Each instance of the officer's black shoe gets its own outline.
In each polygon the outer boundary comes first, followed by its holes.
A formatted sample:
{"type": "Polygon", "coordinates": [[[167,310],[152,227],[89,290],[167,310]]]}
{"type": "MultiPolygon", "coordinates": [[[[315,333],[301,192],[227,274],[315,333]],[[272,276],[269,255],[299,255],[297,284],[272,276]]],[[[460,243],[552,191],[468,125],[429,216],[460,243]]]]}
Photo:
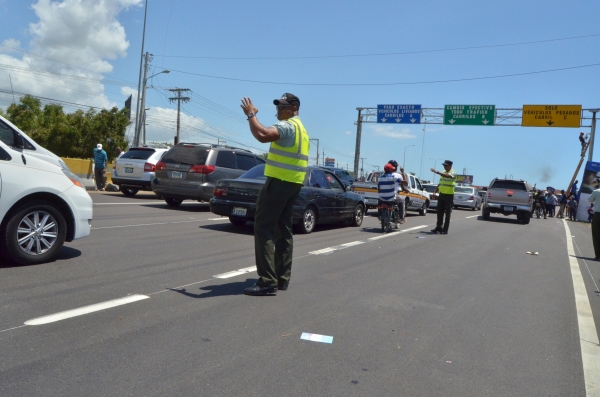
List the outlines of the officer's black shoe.
{"type": "Polygon", "coordinates": [[[281,291],[286,291],[288,289],[289,285],[289,283],[284,283],[282,284],[278,284],[277,289],[281,291]]]}
{"type": "Polygon", "coordinates": [[[444,234],[445,235],[449,233],[446,231],[441,231],[440,234],[444,234]]]}
{"type": "Polygon", "coordinates": [[[255,296],[276,295],[277,289],[276,287],[266,287],[260,286],[257,284],[255,284],[251,287],[245,288],[244,293],[244,294],[249,295],[255,296]]]}
{"type": "Polygon", "coordinates": [[[433,229],[432,228],[431,233],[432,233],[436,234],[440,232],[442,232],[442,230],[437,228],[433,229]]]}

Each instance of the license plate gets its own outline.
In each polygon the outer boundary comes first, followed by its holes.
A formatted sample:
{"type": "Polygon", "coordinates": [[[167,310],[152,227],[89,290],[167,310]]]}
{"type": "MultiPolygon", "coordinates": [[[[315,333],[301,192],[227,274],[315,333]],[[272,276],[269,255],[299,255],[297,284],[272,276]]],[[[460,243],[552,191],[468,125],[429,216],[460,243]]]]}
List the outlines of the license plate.
{"type": "Polygon", "coordinates": [[[231,214],[233,215],[240,216],[246,216],[247,210],[246,208],[237,207],[233,207],[232,210],[231,214]]]}
{"type": "Polygon", "coordinates": [[[127,173],[133,173],[133,168],[128,168],[128,167],[124,169],[124,172],[127,173]]]}
{"type": "Polygon", "coordinates": [[[515,207],[509,206],[505,206],[504,209],[505,212],[510,212],[514,211],[515,207]]]}
{"type": "Polygon", "coordinates": [[[171,176],[173,177],[171,178],[177,179],[181,179],[183,174],[182,173],[182,172],[177,171],[173,171],[171,176]]]}

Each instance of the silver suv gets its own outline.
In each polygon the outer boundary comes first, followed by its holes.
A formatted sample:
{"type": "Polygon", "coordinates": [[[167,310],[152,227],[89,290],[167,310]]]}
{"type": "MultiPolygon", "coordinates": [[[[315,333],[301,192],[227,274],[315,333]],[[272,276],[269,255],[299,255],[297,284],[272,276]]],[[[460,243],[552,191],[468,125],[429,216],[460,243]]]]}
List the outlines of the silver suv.
{"type": "Polygon", "coordinates": [[[217,181],[223,179],[235,179],[256,165],[266,163],[263,158],[247,150],[223,145],[200,143],[179,143],[166,152],[156,166],[155,177],[152,182],[152,190],[158,195],[164,198],[167,204],[171,206],[179,206],[186,199],[208,202],[213,196],[214,186],[217,181]]]}
{"type": "Polygon", "coordinates": [[[155,176],[156,164],[164,153],[168,151],[167,148],[133,147],[115,160],[111,177],[113,184],[119,185],[119,190],[126,196],[133,196],[140,190],[151,190],[151,182],[155,176]]]}

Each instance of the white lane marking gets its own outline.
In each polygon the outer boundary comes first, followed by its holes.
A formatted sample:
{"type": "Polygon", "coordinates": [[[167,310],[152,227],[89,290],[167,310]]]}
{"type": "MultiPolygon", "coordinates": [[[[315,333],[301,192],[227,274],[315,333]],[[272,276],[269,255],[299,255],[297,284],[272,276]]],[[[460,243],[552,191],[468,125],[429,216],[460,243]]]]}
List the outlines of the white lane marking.
{"type": "Polygon", "coordinates": [[[390,233],[375,237],[369,238],[368,241],[375,241],[381,239],[395,236],[399,234],[415,230],[421,229],[427,227],[427,225],[421,225],[419,226],[414,227],[407,229],[401,230],[396,232],[390,233]]]}
{"type": "Polygon", "coordinates": [[[339,245],[338,247],[341,247],[346,248],[358,245],[363,244],[366,242],[364,241],[354,241],[356,242],[352,242],[339,245]]]}
{"type": "Polygon", "coordinates": [[[310,252],[309,253],[309,254],[316,255],[328,254],[332,253],[337,250],[336,249],[335,247],[330,247],[319,250],[310,252]]]}
{"type": "Polygon", "coordinates": [[[0,334],[1,333],[8,331],[13,330],[24,327],[27,325],[22,325],[20,326],[11,328],[2,330],[0,330],[0,334]]]}
{"type": "Polygon", "coordinates": [[[168,222],[164,222],[162,223],[154,223],[146,224],[128,225],[118,226],[104,227],[100,227],[92,228],[92,230],[105,229],[121,228],[132,227],[150,226],[155,225],[164,225],[170,223],[168,222]]]}
{"type": "MultiPolygon", "coordinates": [[[[93,206],[116,205],[135,205],[156,204],[166,204],[165,202],[160,200],[156,201],[157,200],[153,200],[149,201],[145,201],[137,203],[94,203],[93,206]]],[[[182,202],[181,205],[188,204],[200,204],[202,203],[186,202],[182,202]]]]}
{"type": "Polygon", "coordinates": [[[126,304],[150,298],[150,297],[146,295],[136,294],[117,299],[99,303],[86,306],[41,317],[29,320],[24,323],[26,325],[41,325],[63,320],[66,319],[91,313],[126,304]]]}
{"type": "Polygon", "coordinates": [[[206,220],[227,220],[229,219],[225,217],[221,217],[219,218],[210,218],[206,220]]]}
{"type": "Polygon", "coordinates": [[[472,215],[474,216],[469,216],[465,218],[467,219],[477,217],[480,215],[472,215]]]}
{"type": "Polygon", "coordinates": [[[256,266],[254,266],[250,267],[244,268],[229,272],[216,275],[212,276],[215,278],[223,279],[230,278],[235,276],[252,272],[256,271],[256,266]]]}
{"type": "Polygon", "coordinates": [[[567,222],[563,219],[565,228],[570,267],[573,282],[577,314],[582,360],[586,390],[586,396],[600,396],[600,348],[598,336],[586,288],[576,256],[573,248],[573,244],[570,230],[567,222]]]}

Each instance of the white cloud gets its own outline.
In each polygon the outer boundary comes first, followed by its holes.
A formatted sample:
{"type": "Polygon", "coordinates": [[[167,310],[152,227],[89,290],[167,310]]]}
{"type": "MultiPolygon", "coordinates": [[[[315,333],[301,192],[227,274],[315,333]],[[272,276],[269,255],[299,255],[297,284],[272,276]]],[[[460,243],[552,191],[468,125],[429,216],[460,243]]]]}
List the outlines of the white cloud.
{"type": "Polygon", "coordinates": [[[0,47],[0,51],[4,53],[12,53],[17,52],[17,49],[20,49],[21,43],[20,41],[15,39],[10,38],[5,40],[1,43],[3,47],[0,47]]]}
{"type": "Polygon", "coordinates": [[[409,129],[405,128],[399,131],[396,126],[380,125],[376,125],[368,128],[373,131],[373,135],[378,136],[383,136],[398,139],[412,139],[416,137],[415,135],[411,134],[409,129]]]}
{"type": "MultiPolygon", "coordinates": [[[[168,108],[152,107],[146,113],[147,120],[146,135],[146,141],[167,142],[173,142],[176,132],[177,110],[168,108]]],[[[198,129],[208,130],[205,123],[202,119],[182,113],[180,115],[180,124],[181,122],[180,135],[181,141],[204,142],[216,142],[216,138],[210,138],[198,133],[198,129]]]]}
{"type": "MultiPolygon", "coordinates": [[[[38,56],[26,54],[19,58],[0,54],[0,63],[9,65],[15,91],[53,99],[100,107],[122,106],[121,100],[114,104],[104,95],[103,74],[111,72],[114,67],[107,61],[126,56],[129,46],[124,29],[117,19],[118,15],[132,6],[141,4],[142,0],[65,0],[61,1],[39,0],[31,6],[39,20],[29,25],[29,33],[32,37],[27,51],[38,56]]],[[[7,39],[4,43],[21,44],[13,39],[7,39]]]]}

